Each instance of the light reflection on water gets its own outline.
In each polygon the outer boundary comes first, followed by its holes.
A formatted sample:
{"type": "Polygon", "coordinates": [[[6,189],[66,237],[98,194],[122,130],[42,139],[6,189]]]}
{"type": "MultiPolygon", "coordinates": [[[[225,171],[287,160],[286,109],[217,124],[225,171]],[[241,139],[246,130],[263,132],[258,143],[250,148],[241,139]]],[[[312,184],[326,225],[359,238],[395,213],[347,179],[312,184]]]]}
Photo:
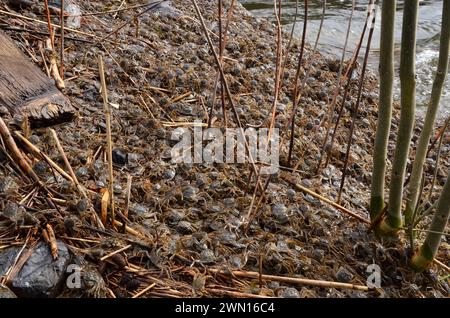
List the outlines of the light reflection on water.
{"type": "MultiPolygon", "coordinates": [[[[438,56],[442,0],[424,0],[420,1],[419,23],[417,37],[417,91],[418,113],[424,115],[427,106],[437,64],[438,56]]],[[[319,45],[321,52],[336,57],[341,57],[351,6],[351,0],[328,0],[327,11],[319,45]]],[[[368,0],[357,0],[348,47],[347,58],[350,56],[359,38],[365,20],[368,0]]],[[[273,0],[240,0],[240,2],[256,16],[274,20],[273,7],[273,0]]],[[[310,1],[307,39],[311,43],[315,40],[322,13],[322,1],[310,1]]],[[[378,10],[377,22],[373,39],[369,67],[377,74],[379,49],[380,27],[380,11],[378,10]]],[[[291,30],[295,15],[295,0],[283,1],[283,17],[282,22],[286,31],[291,30]]],[[[450,80],[447,79],[441,102],[441,110],[437,116],[444,117],[450,114],[450,80]]],[[[398,63],[400,48],[403,1],[398,1],[398,15],[396,21],[396,57],[398,63]]],[[[301,36],[303,20],[303,0],[298,0],[300,6],[298,10],[299,14],[295,31],[296,36],[301,36]]],[[[397,77],[396,84],[396,100],[400,92],[398,91],[399,81],[397,77]]]]}

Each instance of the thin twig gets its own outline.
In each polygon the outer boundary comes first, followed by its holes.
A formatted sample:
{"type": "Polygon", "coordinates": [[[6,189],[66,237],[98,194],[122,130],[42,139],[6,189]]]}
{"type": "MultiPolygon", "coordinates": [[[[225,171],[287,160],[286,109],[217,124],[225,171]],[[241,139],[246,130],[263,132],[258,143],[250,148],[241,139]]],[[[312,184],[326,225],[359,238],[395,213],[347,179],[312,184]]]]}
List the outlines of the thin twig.
{"type": "Polygon", "coordinates": [[[108,102],[108,94],[107,90],[105,77],[104,72],[104,67],[102,55],[99,55],[98,58],[99,70],[101,83],[103,102],[105,115],[107,138],[107,154],[108,160],[109,182],[109,190],[111,213],[112,223],[114,228],[115,220],[114,192],[114,177],[112,157],[112,149],[111,126],[111,111],[110,106],[108,102]]]}
{"type": "Polygon", "coordinates": [[[87,198],[86,192],[79,182],[74,172],[66,155],[57,135],[57,134],[54,129],[49,128],[49,130],[53,138],[66,166],[66,168],[69,172],[69,173],[79,192],[83,197],[87,198]]]}
{"type": "Polygon", "coordinates": [[[340,187],[338,192],[337,201],[339,203],[341,198],[342,192],[344,186],[349,158],[353,137],[354,129],[356,124],[357,116],[359,108],[361,102],[362,92],[368,60],[370,52],[371,42],[375,26],[376,15],[377,11],[375,6],[373,12],[372,24],[371,25],[368,37],[366,51],[360,80],[357,99],[356,104],[353,111],[353,116],[349,136],[344,164],[341,182],[340,187]]]}
{"type": "Polygon", "coordinates": [[[63,80],[64,80],[64,41],[65,37],[64,32],[64,0],[61,0],[61,7],[60,20],[61,26],[60,30],[61,34],[60,41],[60,75],[63,80]]]}
{"type": "Polygon", "coordinates": [[[270,275],[261,275],[257,272],[241,271],[233,271],[231,272],[223,270],[217,269],[209,269],[209,271],[216,274],[229,275],[236,277],[250,278],[257,279],[261,276],[262,280],[272,281],[276,281],[286,283],[304,285],[323,287],[330,288],[336,288],[351,289],[363,291],[368,291],[369,289],[367,286],[350,284],[351,283],[342,283],[338,282],[308,279],[294,277],[290,277],[270,275]]]}
{"type": "Polygon", "coordinates": [[[299,184],[287,177],[284,177],[283,179],[293,185],[296,189],[308,194],[332,206],[342,213],[346,214],[355,218],[362,222],[370,225],[371,222],[367,219],[353,212],[342,206],[337,203],[330,200],[299,184]]]}

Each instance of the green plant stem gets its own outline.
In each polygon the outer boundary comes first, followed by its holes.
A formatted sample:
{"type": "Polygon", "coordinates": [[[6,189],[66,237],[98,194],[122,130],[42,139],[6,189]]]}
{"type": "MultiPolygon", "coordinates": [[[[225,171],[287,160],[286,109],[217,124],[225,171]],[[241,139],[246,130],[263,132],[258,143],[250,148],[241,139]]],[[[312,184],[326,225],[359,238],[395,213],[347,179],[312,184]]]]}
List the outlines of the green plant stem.
{"type": "Polygon", "coordinates": [[[449,62],[450,38],[450,0],[444,0],[441,30],[439,60],[437,70],[425,119],[418,143],[411,176],[408,188],[407,202],[405,212],[405,224],[408,225],[410,223],[414,209],[419,199],[419,190],[429,142],[433,129],[445,80],[447,75],[449,62]]]}
{"type": "Polygon", "coordinates": [[[450,173],[439,198],[435,214],[424,242],[411,259],[411,267],[416,271],[420,272],[429,267],[437,253],[441,240],[442,233],[443,233],[449,217],[450,211],[450,173]]]}
{"type": "Polygon", "coordinates": [[[394,80],[394,48],[395,42],[394,37],[396,4],[396,0],[383,0],[382,5],[381,30],[380,51],[380,93],[378,119],[377,126],[374,149],[373,168],[373,173],[371,187],[371,195],[370,216],[372,221],[378,218],[384,208],[385,204],[384,197],[387,151],[392,115],[393,84],[394,80]]]}
{"type": "Polygon", "coordinates": [[[415,60],[416,50],[416,38],[418,15],[419,0],[405,0],[403,15],[402,38],[400,68],[401,96],[401,111],[400,120],[391,176],[391,180],[389,196],[389,205],[386,216],[380,223],[378,232],[382,235],[394,234],[402,225],[402,220],[401,209],[403,194],[403,185],[410,148],[410,143],[413,131],[415,120],[416,98],[415,60]]]}

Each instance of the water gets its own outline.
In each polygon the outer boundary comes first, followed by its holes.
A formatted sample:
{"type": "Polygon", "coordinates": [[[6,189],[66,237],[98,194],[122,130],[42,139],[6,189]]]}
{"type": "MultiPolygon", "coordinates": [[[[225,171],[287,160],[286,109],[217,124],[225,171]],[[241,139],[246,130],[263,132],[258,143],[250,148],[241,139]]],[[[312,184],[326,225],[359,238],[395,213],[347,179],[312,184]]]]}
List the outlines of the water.
{"type": "MultiPolygon", "coordinates": [[[[417,34],[417,103],[419,116],[424,116],[428,103],[436,69],[438,57],[442,4],[443,0],[420,0],[419,24],[417,34]]],[[[348,21],[351,11],[351,0],[329,0],[319,45],[319,49],[323,53],[340,59],[344,45],[348,21]]],[[[349,59],[359,39],[366,17],[368,0],[357,0],[346,56],[349,59]]],[[[273,0],[239,0],[242,4],[256,16],[274,21],[273,0]]],[[[320,22],[322,11],[322,1],[310,1],[307,39],[311,44],[315,41],[320,22]]],[[[378,10],[377,21],[371,47],[371,53],[369,61],[369,66],[376,74],[378,67],[380,32],[380,10],[378,10]]],[[[283,1],[282,22],[286,31],[290,32],[294,21],[296,0],[283,1]]],[[[398,64],[400,48],[403,1],[398,1],[395,36],[396,36],[396,46],[395,50],[398,76],[398,64]]],[[[438,115],[441,119],[450,115],[450,80],[447,79],[440,104],[441,110],[438,115]]],[[[297,38],[301,36],[303,25],[303,1],[299,0],[298,17],[294,33],[297,38]]],[[[399,99],[399,81],[397,76],[396,82],[395,99],[399,99]]],[[[363,56],[364,49],[359,56],[363,56]]]]}

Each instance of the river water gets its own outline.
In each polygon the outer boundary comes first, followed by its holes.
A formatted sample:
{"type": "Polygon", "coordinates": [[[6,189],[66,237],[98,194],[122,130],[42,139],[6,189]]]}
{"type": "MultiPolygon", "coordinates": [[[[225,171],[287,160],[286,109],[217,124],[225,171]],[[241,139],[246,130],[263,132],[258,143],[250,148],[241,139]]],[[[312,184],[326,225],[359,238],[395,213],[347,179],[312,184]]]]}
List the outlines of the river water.
{"type": "MultiPolygon", "coordinates": [[[[424,116],[428,103],[436,69],[438,57],[442,4],[443,0],[420,0],[419,24],[417,35],[417,53],[416,57],[417,71],[417,103],[419,116],[424,116]]],[[[319,43],[319,49],[323,53],[340,59],[344,45],[348,21],[351,11],[351,0],[328,0],[324,24],[319,43]]],[[[366,18],[368,0],[357,0],[346,56],[350,58],[358,40],[366,18]]],[[[242,4],[256,16],[274,21],[273,0],[239,0],[242,4]]],[[[312,0],[309,6],[309,15],[307,35],[308,42],[312,44],[315,40],[319,26],[322,12],[322,1],[312,0]]],[[[378,10],[376,25],[371,47],[371,52],[369,66],[377,75],[379,52],[380,30],[380,10],[378,10]]],[[[290,32],[295,18],[296,0],[283,0],[282,13],[282,22],[285,30],[290,32]]],[[[396,25],[396,47],[395,51],[397,63],[397,74],[398,76],[398,64],[400,49],[403,1],[398,1],[396,25]]],[[[450,114],[450,80],[447,78],[441,102],[441,110],[438,115],[442,119],[450,114]]],[[[298,16],[294,35],[300,38],[303,26],[303,1],[299,0],[298,16]]],[[[395,100],[399,98],[399,81],[397,75],[396,86],[395,100]]],[[[360,55],[364,55],[364,49],[360,55]]]]}

